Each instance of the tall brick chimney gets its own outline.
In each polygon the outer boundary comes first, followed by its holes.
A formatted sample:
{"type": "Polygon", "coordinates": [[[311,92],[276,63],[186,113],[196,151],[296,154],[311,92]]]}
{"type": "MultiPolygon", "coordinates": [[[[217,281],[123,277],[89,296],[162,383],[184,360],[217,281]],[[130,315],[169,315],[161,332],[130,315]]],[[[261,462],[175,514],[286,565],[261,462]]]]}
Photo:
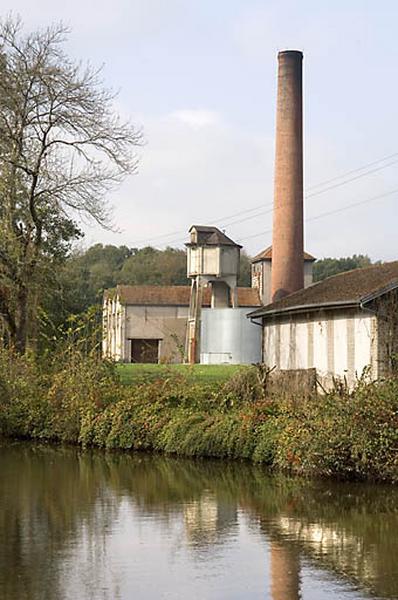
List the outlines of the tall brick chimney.
{"type": "Polygon", "coordinates": [[[303,232],[303,144],[302,121],[302,66],[303,54],[299,51],[288,50],[278,53],[278,80],[276,134],[275,176],[274,185],[274,203],[272,257],[271,296],[273,301],[304,287],[303,232]]]}

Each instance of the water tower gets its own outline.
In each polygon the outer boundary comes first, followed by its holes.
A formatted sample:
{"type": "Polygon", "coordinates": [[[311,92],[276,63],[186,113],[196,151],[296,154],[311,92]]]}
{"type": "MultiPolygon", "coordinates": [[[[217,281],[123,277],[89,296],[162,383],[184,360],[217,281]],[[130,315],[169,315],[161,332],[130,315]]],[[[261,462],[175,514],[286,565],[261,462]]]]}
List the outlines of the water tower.
{"type": "Polygon", "coordinates": [[[217,228],[208,226],[192,226],[189,231],[190,235],[190,242],[186,244],[187,248],[187,274],[191,281],[191,293],[187,328],[185,361],[192,364],[198,361],[200,349],[200,317],[202,305],[203,288],[211,285],[211,308],[220,308],[237,307],[237,282],[239,271],[240,250],[241,246],[237,244],[217,228]]]}

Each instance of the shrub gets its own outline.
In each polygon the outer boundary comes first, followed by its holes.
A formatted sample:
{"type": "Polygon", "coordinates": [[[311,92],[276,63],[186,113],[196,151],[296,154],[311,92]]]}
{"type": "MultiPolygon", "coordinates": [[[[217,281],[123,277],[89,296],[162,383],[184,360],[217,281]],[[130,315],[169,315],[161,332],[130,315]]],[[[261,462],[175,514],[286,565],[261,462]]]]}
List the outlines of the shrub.
{"type": "Polygon", "coordinates": [[[378,383],[359,382],[356,391],[339,390],[320,396],[286,398],[285,391],[279,397],[275,387],[271,392],[263,377],[267,372],[256,367],[240,371],[226,384],[202,385],[176,374],[133,386],[121,385],[114,365],[102,360],[94,353],[84,354],[78,349],[69,348],[67,352],[46,361],[36,360],[30,356],[20,357],[4,350],[0,352],[0,431],[4,436],[73,443],[110,449],[137,450],[150,450],[189,456],[204,456],[250,460],[280,470],[302,475],[330,476],[351,479],[398,481],[398,378],[378,383]]]}

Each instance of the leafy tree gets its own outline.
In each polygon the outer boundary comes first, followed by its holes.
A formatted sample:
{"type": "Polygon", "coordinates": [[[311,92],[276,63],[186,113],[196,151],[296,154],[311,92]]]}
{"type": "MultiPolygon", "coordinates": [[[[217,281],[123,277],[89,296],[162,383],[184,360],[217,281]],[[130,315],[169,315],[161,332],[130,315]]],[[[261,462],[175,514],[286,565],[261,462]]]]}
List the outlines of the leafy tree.
{"type": "Polygon", "coordinates": [[[54,261],[64,258],[72,241],[82,235],[76,223],[81,216],[92,219],[104,226],[109,226],[109,213],[104,196],[128,174],[136,170],[136,160],[131,149],[141,142],[141,135],[130,124],[121,122],[112,110],[113,94],[103,88],[98,71],[72,62],[61,49],[68,31],[62,26],[55,26],[24,35],[20,20],[8,19],[0,23],[0,315],[10,344],[23,353],[33,329],[42,291],[54,276],[54,261]]]}
{"type": "Polygon", "coordinates": [[[370,266],[372,262],[368,255],[353,255],[352,257],[336,258],[326,258],[315,261],[313,273],[314,275],[314,281],[319,281],[336,274],[355,269],[370,266]]]}
{"type": "Polygon", "coordinates": [[[119,281],[121,269],[126,259],[130,256],[132,251],[125,246],[118,246],[97,244],[86,250],[76,250],[64,260],[57,270],[51,286],[43,302],[43,310],[45,314],[44,323],[46,323],[46,335],[49,334],[48,325],[57,327],[65,322],[71,314],[77,315],[86,311],[92,306],[101,304],[104,289],[114,287],[119,281]]]}
{"type": "Polygon", "coordinates": [[[186,270],[186,251],[169,247],[164,250],[158,250],[152,247],[146,247],[141,249],[133,249],[132,254],[126,261],[121,269],[119,283],[134,285],[189,285],[186,270]]]}

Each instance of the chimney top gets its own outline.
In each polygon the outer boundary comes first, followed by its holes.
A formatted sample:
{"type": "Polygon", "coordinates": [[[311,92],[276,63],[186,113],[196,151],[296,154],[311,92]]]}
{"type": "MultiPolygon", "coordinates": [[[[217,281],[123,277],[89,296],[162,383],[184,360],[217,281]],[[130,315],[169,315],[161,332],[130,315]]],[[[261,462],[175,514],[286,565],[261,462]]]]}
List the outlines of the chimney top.
{"type": "Polygon", "coordinates": [[[290,55],[290,56],[299,58],[299,56],[302,60],[303,56],[303,52],[299,50],[283,50],[278,52],[278,58],[284,55],[290,55]]]}

